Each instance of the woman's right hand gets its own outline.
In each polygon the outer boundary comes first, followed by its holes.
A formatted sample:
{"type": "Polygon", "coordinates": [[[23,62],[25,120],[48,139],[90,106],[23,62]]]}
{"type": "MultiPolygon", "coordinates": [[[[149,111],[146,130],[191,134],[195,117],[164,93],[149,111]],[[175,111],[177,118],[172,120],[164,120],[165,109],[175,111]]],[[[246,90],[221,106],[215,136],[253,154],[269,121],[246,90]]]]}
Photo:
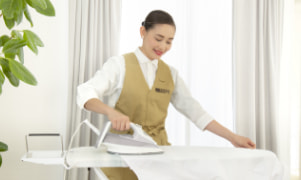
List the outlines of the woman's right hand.
{"type": "Polygon", "coordinates": [[[120,131],[122,131],[130,129],[130,121],[129,117],[114,109],[112,109],[107,115],[112,124],[112,128],[115,130],[120,131]]]}
{"type": "Polygon", "coordinates": [[[120,131],[122,131],[130,129],[130,121],[129,117],[125,115],[111,107],[103,103],[103,102],[96,98],[93,98],[89,100],[84,104],[85,109],[98,113],[106,115],[108,117],[112,124],[112,128],[115,130],[120,131]]]}

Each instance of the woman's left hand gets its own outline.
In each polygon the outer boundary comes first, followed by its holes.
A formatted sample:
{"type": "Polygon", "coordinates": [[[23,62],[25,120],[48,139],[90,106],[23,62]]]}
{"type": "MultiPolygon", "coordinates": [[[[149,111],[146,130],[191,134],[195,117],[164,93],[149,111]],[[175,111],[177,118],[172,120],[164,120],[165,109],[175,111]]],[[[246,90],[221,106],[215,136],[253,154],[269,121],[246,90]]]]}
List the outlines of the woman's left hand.
{"type": "Polygon", "coordinates": [[[228,129],[218,123],[218,122],[214,120],[210,122],[205,129],[210,131],[215,134],[220,136],[228,140],[236,147],[246,148],[255,149],[256,147],[255,143],[250,140],[249,138],[238,135],[234,133],[228,129]]]}
{"type": "Polygon", "coordinates": [[[233,140],[232,138],[231,143],[236,147],[247,148],[254,149],[256,148],[256,144],[249,139],[250,138],[244,137],[236,134],[233,136],[233,140]]]}

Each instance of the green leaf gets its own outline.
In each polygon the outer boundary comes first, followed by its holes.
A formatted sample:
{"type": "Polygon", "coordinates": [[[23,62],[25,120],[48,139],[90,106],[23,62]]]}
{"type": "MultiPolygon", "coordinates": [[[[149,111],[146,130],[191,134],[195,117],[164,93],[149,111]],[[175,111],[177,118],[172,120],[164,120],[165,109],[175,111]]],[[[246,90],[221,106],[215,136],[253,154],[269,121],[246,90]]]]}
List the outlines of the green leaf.
{"type": "Polygon", "coordinates": [[[23,37],[25,41],[26,39],[27,45],[35,54],[38,54],[38,51],[37,46],[43,47],[44,45],[40,38],[34,33],[33,32],[28,30],[24,30],[23,33],[24,31],[23,37]]]}
{"type": "Polygon", "coordinates": [[[5,35],[4,35],[0,37],[0,48],[2,46],[10,39],[9,36],[5,35]]]}
{"type": "Polygon", "coordinates": [[[23,38],[22,34],[18,31],[16,30],[12,30],[11,34],[13,38],[20,39],[22,40],[23,38]]]}
{"type": "Polygon", "coordinates": [[[16,23],[17,21],[17,24],[20,24],[22,21],[23,17],[23,13],[26,8],[26,4],[25,0],[15,0],[16,5],[15,6],[16,10],[15,8],[14,18],[16,23]]]}
{"type": "Polygon", "coordinates": [[[16,55],[15,53],[6,53],[5,56],[5,58],[9,58],[14,59],[16,55]]]}
{"type": "Polygon", "coordinates": [[[0,3],[0,9],[2,10],[2,14],[5,16],[7,17],[5,18],[12,19],[14,17],[14,13],[15,7],[14,8],[15,2],[14,4],[15,0],[1,0],[0,3]]]}
{"type": "Polygon", "coordinates": [[[12,53],[16,54],[18,49],[19,48],[20,48],[26,45],[26,41],[25,40],[15,39],[11,39],[5,43],[2,50],[4,54],[5,52],[5,54],[8,53],[6,54],[12,53]]]}
{"type": "Polygon", "coordinates": [[[33,26],[33,21],[32,21],[30,13],[27,7],[27,5],[24,11],[24,14],[27,20],[30,22],[31,26],[32,28],[33,26]]]}
{"type": "MultiPolygon", "coordinates": [[[[0,168],[2,164],[2,157],[0,153],[0,168]]],[[[2,91],[2,90],[1,86],[0,89],[0,95],[2,91]]]]}
{"type": "Polygon", "coordinates": [[[14,27],[15,23],[14,19],[9,19],[3,14],[4,21],[6,26],[7,26],[8,29],[12,29],[10,28],[14,27]]]}
{"type": "Polygon", "coordinates": [[[37,85],[37,82],[35,78],[32,74],[25,66],[18,62],[12,59],[9,59],[9,67],[11,71],[17,78],[26,83],[32,85],[37,85]]]}
{"type": "Polygon", "coordinates": [[[49,1],[51,0],[42,0],[45,1],[47,6],[45,7],[47,8],[42,8],[40,4],[39,4],[34,1],[40,1],[38,0],[26,0],[26,2],[38,12],[41,14],[48,16],[55,16],[55,10],[51,2],[49,1]]]}
{"type": "Polygon", "coordinates": [[[34,8],[37,7],[38,7],[45,10],[47,8],[47,4],[45,0],[26,0],[27,3],[34,8]]]}
{"type": "Polygon", "coordinates": [[[19,48],[17,51],[17,55],[19,60],[23,65],[24,63],[24,55],[23,48],[19,48]]]}
{"type": "Polygon", "coordinates": [[[5,63],[6,59],[2,57],[0,57],[0,64],[1,66],[6,63],[6,61],[5,63]]]}
{"type": "Polygon", "coordinates": [[[5,80],[5,77],[0,68],[0,85],[1,87],[4,82],[5,80]]]}
{"type": "Polygon", "coordinates": [[[26,4],[24,0],[1,0],[0,5],[2,5],[2,12],[5,22],[6,25],[10,30],[15,24],[16,21],[19,25],[23,18],[23,12],[26,7],[26,4]]]}
{"type": "Polygon", "coordinates": [[[1,70],[0,68],[0,96],[2,92],[2,86],[5,80],[5,78],[2,71],[1,70]]]}
{"type": "Polygon", "coordinates": [[[0,64],[2,67],[2,69],[5,75],[8,79],[11,84],[16,87],[20,85],[19,84],[20,80],[16,77],[14,75],[11,71],[9,67],[8,60],[3,58],[0,58],[0,64]]]}
{"type": "Polygon", "coordinates": [[[5,143],[1,142],[0,143],[0,152],[3,152],[8,150],[8,147],[5,143]]]}
{"type": "Polygon", "coordinates": [[[23,16],[23,11],[16,11],[14,15],[14,20],[17,24],[18,25],[22,22],[23,16]]]}
{"type": "Polygon", "coordinates": [[[11,6],[12,1],[10,0],[0,0],[0,8],[1,10],[5,9],[9,9],[11,6]]]}

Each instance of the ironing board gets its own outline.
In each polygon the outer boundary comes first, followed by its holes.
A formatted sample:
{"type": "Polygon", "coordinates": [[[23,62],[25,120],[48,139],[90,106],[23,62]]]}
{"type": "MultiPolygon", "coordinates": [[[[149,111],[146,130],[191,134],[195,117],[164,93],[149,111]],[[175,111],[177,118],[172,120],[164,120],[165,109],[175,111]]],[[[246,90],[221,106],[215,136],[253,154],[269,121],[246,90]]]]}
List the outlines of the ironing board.
{"type": "Polygon", "coordinates": [[[59,150],[55,151],[29,151],[20,159],[24,162],[32,163],[36,164],[45,165],[57,165],[65,167],[66,169],[77,168],[92,168],[96,174],[99,179],[103,180],[107,180],[107,178],[103,172],[101,171],[100,167],[128,167],[124,160],[118,155],[114,154],[110,154],[106,152],[105,148],[100,148],[96,149],[95,147],[81,147],[75,148],[69,150],[67,159],[65,156],[68,153],[59,150]],[[68,166],[66,166],[66,159],[68,162],[68,166]]]}
{"type": "MultiPolygon", "coordinates": [[[[158,180],[200,180],[198,179],[207,180],[215,179],[218,180],[269,180],[285,180],[284,175],[284,169],[273,152],[262,150],[253,150],[237,148],[198,147],[182,146],[162,146],[164,154],[144,155],[120,155],[107,153],[104,148],[96,149],[93,147],[83,147],[71,149],[68,156],[68,163],[71,168],[92,168],[101,180],[107,180],[107,178],[100,169],[100,167],[131,167],[140,179],[145,180],[155,179],[158,180]]],[[[23,156],[21,161],[45,165],[57,165],[64,166],[64,159],[60,151],[35,151],[23,156]]]]}
{"type": "MultiPolygon", "coordinates": [[[[286,180],[284,168],[273,152],[264,150],[256,150],[237,148],[229,148],[189,146],[158,146],[163,150],[163,154],[153,154],[121,155],[109,153],[107,147],[102,142],[109,128],[109,124],[106,125],[102,133],[85,119],[80,125],[71,138],[71,142],[67,151],[63,150],[63,142],[61,150],[43,151],[33,151],[29,149],[26,135],[26,153],[21,160],[27,162],[44,165],[60,165],[67,169],[76,168],[92,168],[101,180],[106,180],[108,179],[100,169],[102,167],[129,167],[135,172],[139,179],[144,180],[201,180],[255,180],[286,180]],[[84,124],[90,127],[99,137],[96,146],[71,148],[73,138],[80,128],[84,124]]],[[[58,134],[31,134],[30,136],[61,136],[58,134]]]]}

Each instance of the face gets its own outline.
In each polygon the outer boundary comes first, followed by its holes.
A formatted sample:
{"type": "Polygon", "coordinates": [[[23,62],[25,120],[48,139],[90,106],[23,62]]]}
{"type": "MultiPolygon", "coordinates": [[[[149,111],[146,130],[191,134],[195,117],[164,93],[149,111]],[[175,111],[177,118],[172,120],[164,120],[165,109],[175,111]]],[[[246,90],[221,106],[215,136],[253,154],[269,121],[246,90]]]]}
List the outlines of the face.
{"type": "Polygon", "coordinates": [[[144,26],[141,27],[140,32],[141,36],[143,39],[143,43],[141,47],[142,52],[151,60],[158,59],[164,54],[171,48],[175,33],[175,27],[171,25],[167,24],[156,24],[155,26],[147,31],[146,31],[144,26]]]}

